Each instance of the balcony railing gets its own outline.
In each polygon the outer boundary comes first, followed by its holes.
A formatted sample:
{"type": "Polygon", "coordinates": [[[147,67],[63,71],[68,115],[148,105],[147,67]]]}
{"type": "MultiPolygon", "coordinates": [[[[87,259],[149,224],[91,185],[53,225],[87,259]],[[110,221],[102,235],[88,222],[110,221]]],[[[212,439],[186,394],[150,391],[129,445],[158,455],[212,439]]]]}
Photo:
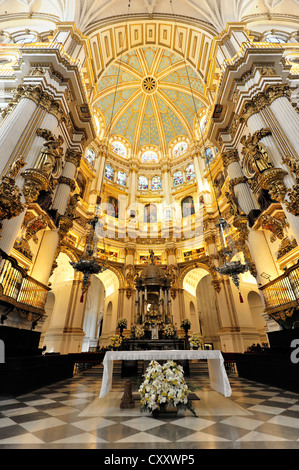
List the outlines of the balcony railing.
{"type": "Polygon", "coordinates": [[[282,275],[265,285],[260,288],[263,294],[267,311],[274,310],[280,308],[286,308],[290,306],[294,306],[299,304],[299,263],[296,264],[285,271],[282,275]]]}
{"type": "Polygon", "coordinates": [[[4,301],[5,303],[12,304],[17,307],[23,308],[26,306],[31,308],[32,312],[43,312],[49,288],[28,275],[24,269],[20,267],[15,259],[7,255],[0,249],[0,300],[4,301]]]}

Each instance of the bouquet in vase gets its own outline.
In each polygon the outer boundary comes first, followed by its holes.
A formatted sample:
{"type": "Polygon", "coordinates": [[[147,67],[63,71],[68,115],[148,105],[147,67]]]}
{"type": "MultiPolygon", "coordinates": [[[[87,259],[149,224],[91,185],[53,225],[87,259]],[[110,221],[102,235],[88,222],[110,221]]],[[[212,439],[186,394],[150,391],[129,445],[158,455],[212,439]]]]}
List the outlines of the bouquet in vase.
{"type": "Polygon", "coordinates": [[[139,392],[141,400],[141,411],[152,412],[166,406],[189,409],[196,417],[196,414],[188,397],[189,390],[185,380],[182,366],[178,365],[172,361],[169,361],[162,365],[155,361],[151,361],[147,370],[144,376],[144,380],[139,389],[139,392]]]}
{"type": "Polygon", "coordinates": [[[195,350],[202,349],[202,341],[197,333],[194,333],[191,337],[189,341],[190,347],[190,349],[195,350]]]}

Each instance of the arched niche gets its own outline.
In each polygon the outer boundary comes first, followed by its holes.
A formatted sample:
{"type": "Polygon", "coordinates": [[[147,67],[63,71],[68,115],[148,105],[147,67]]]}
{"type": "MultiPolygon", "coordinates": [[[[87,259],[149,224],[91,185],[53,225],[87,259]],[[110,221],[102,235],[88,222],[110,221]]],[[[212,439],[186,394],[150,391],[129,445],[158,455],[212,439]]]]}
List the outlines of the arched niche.
{"type": "Polygon", "coordinates": [[[194,317],[196,317],[198,324],[197,329],[193,328],[194,331],[200,333],[203,337],[204,344],[210,344],[209,348],[219,349],[220,347],[219,333],[220,325],[218,315],[214,288],[211,281],[212,279],[209,270],[204,264],[199,267],[192,266],[186,269],[182,278],[182,286],[184,290],[185,299],[187,297],[189,305],[189,310],[188,308],[192,327],[192,315],[194,315],[193,322],[195,323],[194,317]]]}
{"type": "Polygon", "coordinates": [[[262,342],[267,342],[267,337],[265,333],[265,329],[267,326],[263,317],[264,309],[263,302],[259,293],[254,291],[250,291],[247,296],[248,303],[252,317],[252,321],[257,332],[258,332],[262,342]]]}
{"type": "Polygon", "coordinates": [[[119,290],[123,284],[121,276],[116,270],[110,268],[95,276],[102,282],[104,289],[104,293],[103,322],[102,331],[100,341],[100,346],[107,346],[110,342],[110,338],[115,332],[119,306],[119,290]]]}
{"type": "Polygon", "coordinates": [[[93,351],[97,350],[100,331],[101,322],[103,319],[105,304],[105,288],[103,282],[96,276],[91,276],[90,284],[87,295],[86,301],[84,318],[83,325],[83,330],[85,334],[83,342],[82,351],[84,352],[93,351]]]}

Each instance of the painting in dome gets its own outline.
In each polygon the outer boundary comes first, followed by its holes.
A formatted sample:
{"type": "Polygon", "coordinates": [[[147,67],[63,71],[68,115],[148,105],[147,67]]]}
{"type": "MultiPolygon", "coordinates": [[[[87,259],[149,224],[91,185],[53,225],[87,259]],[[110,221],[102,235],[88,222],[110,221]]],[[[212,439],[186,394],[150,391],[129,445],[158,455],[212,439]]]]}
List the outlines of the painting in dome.
{"type": "Polygon", "coordinates": [[[182,210],[182,217],[184,218],[194,214],[195,213],[194,202],[193,198],[190,195],[183,200],[181,204],[182,210]]]}
{"type": "Polygon", "coordinates": [[[105,178],[106,178],[111,181],[113,181],[114,170],[113,169],[111,166],[112,165],[107,164],[105,168],[105,172],[104,174],[105,178]]]}
{"type": "Polygon", "coordinates": [[[107,203],[107,215],[112,216],[110,217],[118,218],[118,203],[117,199],[113,197],[109,197],[107,203]]]}
{"type": "Polygon", "coordinates": [[[117,184],[118,184],[122,186],[126,186],[127,180],[127,175],[126,173],[122,171],[118,171],[117,176],[117,184]]]}
{"type": "Polygon", "coordinates": [[[182,171],[178,171],[173,174],[173,185],[176,186],[183,184],[183,175],[182,171]]]}
{"type": "Polygon", "coordinates": [[[144,209],[144,223],[156,223],[157,221],[157,208],[155,204],[147,204],[144,209]]]}
{"type": "Polygon", "coordinates": [[[189,164],[186,170],[186,180],[189,181],[194,178],[195,178],[195,171],[194,166],[191,162],[191,164],[189,164]]]}
{"type": "Polygon", "coordinates": [[[142,154],[142,158],[141,159],[143,163],[157,163],[158,161],[158,156],[155,152],[151,151],[147,151],[142,154]]]}
{"type": "Polygon", "coordinates": [[[89,148],[86,155],[86,159],[90,165],[91,164],[93,166],[95,162],[96,155],[94,150],[91,148],[89,148]]]}
{"type": "Polygon", "coordinates": [[[173,157],[177,157],[184,154],[187,151],[188,147],[187,143],[185,142],[180,142],[174,146],[173,151],[173,157]]]}
{"type": "Polygon", "coordinates": [[[162,189],[162,185],[161,178],[160,176],[156,176],[152,178],[152,190],[160,190],[162,189]]]}
{"type": "Polygon", "coordinates": [[[117,141],[116,141],[112,143],[111,147],[113,152],[124,158],[126,158],[127,154],[126,147],[121,143],[117,141]]]}
{"type": "Polygon", "coordinates": [[[139,176],[138,183],[138,189],[141,190],[147,190],[148,188],[148,179],[144,176],[139,176]]]}

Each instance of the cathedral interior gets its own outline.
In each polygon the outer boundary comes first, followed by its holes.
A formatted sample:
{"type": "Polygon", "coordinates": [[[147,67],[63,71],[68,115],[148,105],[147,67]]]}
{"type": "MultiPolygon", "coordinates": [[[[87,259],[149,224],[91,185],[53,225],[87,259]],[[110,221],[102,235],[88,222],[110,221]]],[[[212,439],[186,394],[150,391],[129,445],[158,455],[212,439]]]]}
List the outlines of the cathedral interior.
{"type": "Polygon", "coordinates": [[[271,333],[283,333],[290,343],[299,325],[299,158],[299,0],[202,0],[110,0],[50,0],[0,0],[0,64],[0,329],[8,358],[31,346],[17,343],[25,332],[39,335],[37,349],[50,357],[107,351],[117,335],[128,349],[157,344],[188,348],[183,321],[189,322],[188,336],[197,335],[202,350],[219,350],[226,354],[244,355],[254,344],[267,350],[271,333]]]}

